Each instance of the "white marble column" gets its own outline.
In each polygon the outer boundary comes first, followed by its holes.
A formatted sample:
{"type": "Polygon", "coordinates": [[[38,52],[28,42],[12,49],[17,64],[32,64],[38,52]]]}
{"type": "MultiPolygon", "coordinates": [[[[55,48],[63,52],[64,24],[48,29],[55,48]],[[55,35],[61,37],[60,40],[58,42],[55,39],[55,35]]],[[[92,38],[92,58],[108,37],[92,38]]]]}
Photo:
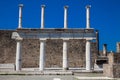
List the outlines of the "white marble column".
{"type": "Polygon", "coordinates": [[[89,29],[90,27],[90,7],[92,6],[88,5],[86,7],[86,28],[89,29]]]}
{"type": "Polygon", "coordinates": [[[46,51],[45,47],[46,43],[46,40],[42,39],[40,39],[40,53],[39,66],[39,70],[42,71],[44,70],[45,62],[45,55],[46,51]]]}
{"type": "Polygon", "coordinates": [[[67,16],[68,16],[67,13],[68,6],[64,6],[64,29],[67,29],[68,28],[68,24],[67,21],[68,23],[67,16]]]}
{"type": "Polygon", "coordinates": [[[22,28],[22,12],[23,4],[19,4],[19,19],[18,24],[18,28],[22,28]]]}
{"type": "Polygon", "coordinates": [[[86,40],[86,70],[89,70],[87,71],[91,70],[91,51],[90,44],[90,40],[86,40]]]}
{"type": "Polygon", "coordinates": [[[67,55],[68,51],[68,40],[63,40],[63,70],[68,70],[68,59],[67,55]]]}
{"type": "Polygon", "coordinates": [[[21,54],[22,56],[21,51],[21,43],[22,39],[16,39],[17,44],[16,47],[16,64],[15,62],[16,66],[15,64],[16,68],[16,71],[20,71],[22,67],[22,63],[21,56],[22,58],[21,54]]]}
{"type": "Polygon", "coordinates": [[[44,11],[45,5],[42,5],[41,8],[41,29],[44,29],[44,11]]]}

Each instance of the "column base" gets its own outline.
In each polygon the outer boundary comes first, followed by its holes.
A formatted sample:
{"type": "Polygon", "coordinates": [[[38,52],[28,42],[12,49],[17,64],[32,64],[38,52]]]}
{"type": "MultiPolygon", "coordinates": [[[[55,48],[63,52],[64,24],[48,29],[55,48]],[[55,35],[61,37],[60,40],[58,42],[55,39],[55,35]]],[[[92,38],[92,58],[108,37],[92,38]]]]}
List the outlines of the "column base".
{"type": "Polygon", "coordinates": [[[93,72],[93,70],[85,70],[85,72],[93,72]]]}
{"type": "Polygon", "coordinates": [[[63,68],[63,70],[69,70],[69,68],[63,68]]]}

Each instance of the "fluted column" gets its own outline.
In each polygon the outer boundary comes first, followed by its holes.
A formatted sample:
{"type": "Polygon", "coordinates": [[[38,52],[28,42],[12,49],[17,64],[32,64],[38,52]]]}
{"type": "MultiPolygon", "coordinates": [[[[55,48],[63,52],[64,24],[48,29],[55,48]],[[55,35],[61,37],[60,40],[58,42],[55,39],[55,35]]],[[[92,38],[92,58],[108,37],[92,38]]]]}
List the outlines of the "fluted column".
{"type": "Polygon", "coordinates": [[[67,17],[68,16],[67,13],[68,6],[64,6],[64,29],[67,29],[68,27],[68,26],[67,20],[68,22],[67,17]]]}
{"type": "Polygon", "coordinates": [[[92,6],[88,5],[86,7],[86,28],[89,29],[90,27],[90,7],[92,6]]]}
{"type": "Polygon", "coordinates": [[[16,64],[15,62],[16,66],[15,64],[16,68],[16,71],[20,71],[22,67],[21,52],[21,43],[22,39],[16,39],[17,44],[16,47],[16,64]]]}
{"type": "Polygon", "coordinates": [[[41,8],[41,29],[44,29],[44,11],[45,5],[42,5],[41,8]]]}
{"type": "Polygon", "coordinates": [[[45,62],[45,55],[46,51],[45,47],[46,43],[46,40],[42,39],[40,39],[40,53],[39,66],[39,70],[42,71],[44,70],[45,62]]]}
{"type": "Polygon", "coordinates": [[[89,70],[87,71],[91,70],[91,55],[90,44],[90,40],[86,40],[86,70],[89,70]]]}
{"type": "Polygon", "coordinates": [[[18,28],[22,28],[22,12],[23,4],[19,4],[19,19],[18,24],[18,28]]]}
{"type": "Polygon", "coordinates": [[[63,70],[68,70],[68,55],[67,57],[68,51],[68,40],[63,40],[63,70]]]}

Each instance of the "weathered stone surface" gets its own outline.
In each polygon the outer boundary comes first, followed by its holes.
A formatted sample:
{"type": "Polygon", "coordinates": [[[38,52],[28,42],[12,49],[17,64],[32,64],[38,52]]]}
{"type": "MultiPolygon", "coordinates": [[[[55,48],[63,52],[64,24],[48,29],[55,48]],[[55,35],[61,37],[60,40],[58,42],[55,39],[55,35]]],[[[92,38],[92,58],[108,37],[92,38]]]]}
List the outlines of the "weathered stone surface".
{"type": "Polygon", "coordinates": [[[113,67],[113,77],[116,78],[120,78],[120,64],[114,64],[113,67]]]}
{"type": "Polygon", "coordinates": [[[104,64],[103,67],[104,65],[103,70],[104,77],[105,76],[115,78],[120,78],[120,64],[104,64]]]}
{"type": "Polygon", "coordinates": [[[103,73],[105,77],[113,77],[112,71],[113,73],[112,66],[113,65],[107,64],[103,64],[103,73]]]}
{"type": "Polygon", "coordinates": [[[11,36],[13,31],[9,30],[10,31],[1,30],[0,33],[0,63],[14,63],[15,62],[15,58],[16,46],[16,41],[11,39],[11,36]]]}
{"type": "Polygon", "coordinates": [[[103,67],[103,72],[105,76],[115,78],[120,78],[120,54],[118,53],[114,54],[116,53],[109,53],[108,58],[108,64],[104,64],[103,67]]]}
{"type": "MultiPolygon", "coordinates": [[[[40,50],[40,41],[36,39],[34,40],[28,39],[30,40],[24,39],[23,38],[22,45],[22,67],[38,67],[39,62],[40,50]]],[[[4,30],[0,30],[0,63],[15,63],[16,47],[16,41],[12,39],[11,40],[11,35],[13,31],[4,30]]],[[[63,48],[63,41],[62,39],[56,40],[52,40],[48,39],[46,42],[46,52],[45,56],[46,56],[45,60],[46,62],[45,66],[48,67],[62,67],[62,58],[63,52],[62,54],[63,48]]],[[[72,67],[85,67],[85,48],[86,40],[82,39],[83,40],[70,40],[68,41],[69,45],[68,50],[68,58],[69,66],[72,67]]],[[[91,49],[92,55],[92,64],[94,63],[94,59],[97,58],[97,47],[96,42],[92,42],[91,47],[92,45],[91,49]]]]}
{"type": "Polygon", "coordinates": [[[114,54],[116,53],[109,53],[108,55],[109,61],[108,59],[109,64],[115,64],[113,63],[119,64],[120,62],[120,54],[118,53],[114,54]]]}
{"type": "Polygon", "coordinates": [[[11,64],[9,63],[7,64],[0,64],[0,71],[14,71],[15,69],[15,64],[11,64]]]}

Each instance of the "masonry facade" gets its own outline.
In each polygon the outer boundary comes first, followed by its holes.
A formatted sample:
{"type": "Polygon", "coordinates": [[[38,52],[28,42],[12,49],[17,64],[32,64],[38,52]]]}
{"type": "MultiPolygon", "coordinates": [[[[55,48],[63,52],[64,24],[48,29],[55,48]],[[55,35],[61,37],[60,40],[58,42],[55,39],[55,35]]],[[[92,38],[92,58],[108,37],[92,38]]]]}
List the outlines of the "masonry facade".
{"type": "MultiPolygon", "coordinates": [[[[39,70],[42,71],[44,70],[45,66],[47,66],[47,62],[48,64],[50,63],[50,67],[61,67],[61,63],[62,65],[62,69],[65,70],[69,69],[70,65],[69,63],[72,63],[71,67],[73,66],[77,67],[76,64],[77,63],[78,65],[81,64],[80,66],[83,67],[85,66],[85,68],[87,71],[91,71],[92,67],[92,62],[94,62],[95,61],[91,59],[94,58],[95,58],[96,55],[95,54],[93,58],[91,51],[94,53],[94,52],[98,52],[98,48],[95,50],[96,47],[94,47],[94,51],[93,49],[93,43],[94,43],[94,46],[95,46],[99,46],[98,45],[96,40],[96,43],[91,42],[97,39],[97,38],[95,30],[92,28],[90,28],[90,7],[92,6],[88,5],[86,7],[86,28],[84,29],[69,29],[68,26],[67,18],[68,6],[64,6],[64,28],[62,29],[45,29],[44,26],[44,11],[45,5],[42,5],[41,8],[41,28],[39,29],[23,29],[22,26],[22,12],[23,4],[20,4],[19,7],[19,14],[18,29],[14,31],[13,32],[11,38],[15,40],[16,44],[16,58],[15,63],[16,71],[18,71],[22,69],[22,64],[24,56],[23,55],[23,51],[21,50],[24,50],[25,54],[29,53],[28,54],[31,52],[28,53],[28,48],[23,46],[25,46],[24,40],[25,41],[27,41],[28,45],[29,48],[32,43],[28,43],[30,39],[31,41],[33,40],[39,44],[34,44],[37,45],[31,48],[34,48],[30,50],[32,50],[37,46],[39,45],[40,46],[35,49],[39,48],[40,49],[36,51],[38,52],[39,50],[39,62],[35,61],[37,62],[39,66],[39,70]],[[52,57],[51,60],[53,59],[59,59],[59,61],[55,61],[58,63],[53,63],[51,66],[51,61],[49,62],[49,57],[47,61],[46,52],[50,53],[51,55],[54,54],[54,55],[58,54],[59,56],[58,58],[56,57],[52,57]],[[74,55],[72,55],[72,57],[71,59],[69,54],[75,54],[76,52],[73,51],[76,51],[77,51],[77,53],[82,55],[81,60],[84,60],[81,62],[80,63],[78,58],[78,61],[74,63],[73,64],[72,59],[74,60],[74,55]],[[48,44],[52,42],[54,42],[54,44],[48,45],[48,44]],[[62,52],[62,63],[61,60],[61,50],[62,52]],[[84,58],[83,56],[85,56],[85,60],[82,58],[84,58]],[[59,43],[58,45],[55,43],[59,43]],[[50,46],[53,45],[55,46],[50,46]],[[85,53],[80,53],[83,52],[85,53]],[[60,49],[62,48],[62,50],[60,49]],[[70,50],[74,50],[72,51],[70,50]],[[57,45],[54,45],[55,44],[57,45]],[[75,44],[77,45],[74,45],[75,44]],[[62,44],[62,47],[61,46],[62,44]],[[52,51],[54,52],[51,52],[52,51]],[[59,52],[56,52],[57,51],[59,52]],[[85,61],[85,64],[84,62],[85,61]]],[[[33,55],[35,53],[31,51],[33,55]]],[[[28,55],[27,54],[27,59],[28,57],[28,55]]],[[[31,58],[30,61],[31,63],[31,58]]]]}
{"type": "MultiPolygon", "coordinates": [[[[40,44],[39,40],[35,39],[36,40],[30,39],[24,39],[22,42],[22,67],[25,68],[30,67],[28,68],[33,67],[38,67],[39,65],[39,61],[40,49],[39,49],[40,47],[39,42],[40,44]]],[[[8,30],[0,30],[0,63],[15,63],[16,53],[16,41],[13,39],[11,39],[12,34],[13,30],[12,31],[8,30]]],[[[69,39],[68,55],[68,59],[69,67],[74,68],[85,67],[85,48],[86,40],[84,39],[78,40],[77,38],[76,40],[72,39],[70,41],[69,39]]],[[[46,42],[46,53],[45,57],[46,55],[45,64],[46,62],[45,67],[51,68],[49,67],[62,67],[62,53],[63,45],[63,41],[62,39],[54,40],[48,39],[46,42]]],[[[92,60],[92,64],[94,64],[94,59],[98,58],[97,57],[97,46],[96,42],[91,42],[91,46],[92,60]]]]}

